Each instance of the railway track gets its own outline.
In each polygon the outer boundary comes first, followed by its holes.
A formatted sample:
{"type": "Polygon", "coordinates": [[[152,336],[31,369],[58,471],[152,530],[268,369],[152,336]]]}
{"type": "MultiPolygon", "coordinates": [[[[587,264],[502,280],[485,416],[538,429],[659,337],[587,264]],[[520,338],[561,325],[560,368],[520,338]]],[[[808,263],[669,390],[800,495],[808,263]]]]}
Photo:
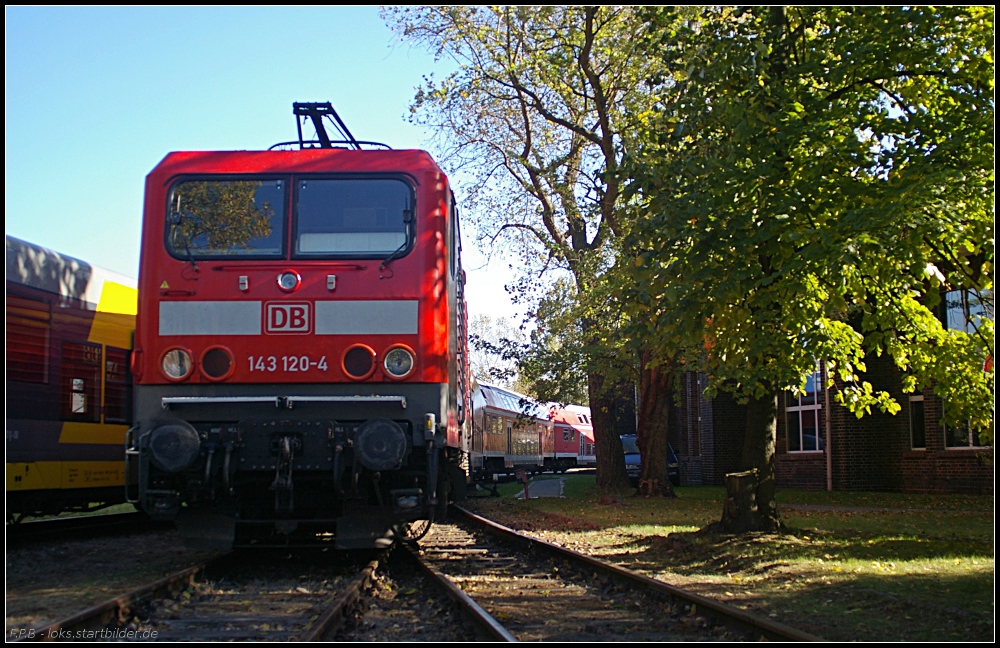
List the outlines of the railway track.
{"type": "Polygon", "coordinates": [[[131,639],[225,641],[317,641],[331,636],[350,615],[362,593],[371,583],[381,558],[372,559],[359,569],[350,569],[326,555],[290,559],[254,559],[250,554],[233,552],[203,565],[194,566],[95,606],[70,617],[12,638],[20,640],[116,640],[131,639]]]}
{"type": "Polygon", "coordinates": [[[388,563],[384,554],[364,564],[348,561],[343,554],[311,551],[282,556],[274,552],[233,552],[132,591],[65,619],[11,638],[23,640],[136,639],[224,641],[400,640],[589,641],[721,641],[751,640],[812,641],[820,638],[564,548],[517,533],[455,506],[450,524],[439,524],[415,547],[403,544],[388,563]],[[442,589],[427,589],[427,576],[442,589]],[[375,574],[381,565],[387,565],[388,573],[375,574]]]}
{"type": "Polygon", "coordinates": [[[518,533],[455,506],[462,519],[454,523],[437,525],[412,554],[462,607],[481,633],[493,640],[592,641],[686,641],[760,639],[788,641],[820,641],[818,637],[584,555],[518,533]]]}

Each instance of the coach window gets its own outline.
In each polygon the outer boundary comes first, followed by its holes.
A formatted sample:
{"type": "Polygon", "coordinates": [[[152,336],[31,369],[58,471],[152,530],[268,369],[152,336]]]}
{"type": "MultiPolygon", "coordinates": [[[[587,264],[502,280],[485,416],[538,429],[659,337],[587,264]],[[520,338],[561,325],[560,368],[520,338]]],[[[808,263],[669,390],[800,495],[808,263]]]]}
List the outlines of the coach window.
{"type": "Polygon", "coordinates": [[[183,181],[175,185],[171,193],[167,218],[168,226],[167,247],[172,256],[182,259],[195,258],[264,258],[283,256],[284,210],[284,190],[286,180],[266,180],[197,180],[183,181]]]}
{"type": "Polygon", "coordinates": [[[410,186],[399,179],[325,179],[299,178],[296,184],[296,200],[294,244],[294,256],[301,258],[324,257],[383,258],[391,256],[401,256],[407,252],[413,241],[413,192],[410,186]]]}
{"type": "Polygon", "coordinates": [[[100,345],[64,342],[62,346],[62,359],[60,393],[60,418],[63,420],[85,422],[99,422],[100,418],[99,404],[100,400],[100,375],[102,355],[100,345]]]}
{"type": "Polygon", "coordinates": [[[105,372],[104,419],[106,423],[117,423],[124,424],[130,422],[131,406],[131,400],[130,396],[132,383],[131,376],[128,372],[128,350],[107,346],[105,350],[105,372]]]}
{"type": "Polygon", "coordinates": [[[23,298],[8,294],[6,314],[6,376],[8,381],[17,381],[44,384],[48,383],[48,360],[51,316],[49,303],[41,300],[23,298]]]}

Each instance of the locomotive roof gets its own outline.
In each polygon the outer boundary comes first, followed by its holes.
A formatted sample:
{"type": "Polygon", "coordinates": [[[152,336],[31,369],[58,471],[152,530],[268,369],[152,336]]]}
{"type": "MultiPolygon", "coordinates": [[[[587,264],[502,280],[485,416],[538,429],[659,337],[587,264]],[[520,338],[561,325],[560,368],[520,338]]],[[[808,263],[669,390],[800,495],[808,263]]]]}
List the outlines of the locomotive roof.
{"type": "Polygon", "coordinates": [[[87,303],[92,309],[134,315],[136,311],[137,283],[134,279],[8,235],[6,239],[6,281],[26,286],[71,299],[87,303]]]}
{"type": "Polygon", "coordinates": [[[339,172],[362,173],[407,173],[417,175],[425,173],[443,173],[427,151],[413,149],[397,150],[359,150],[335,149],[312,149],[281,151],[186,151],[169,153],[150,174],[168,177],[183,173],[241,174],[246,173],[335,173],[339,172]]]}

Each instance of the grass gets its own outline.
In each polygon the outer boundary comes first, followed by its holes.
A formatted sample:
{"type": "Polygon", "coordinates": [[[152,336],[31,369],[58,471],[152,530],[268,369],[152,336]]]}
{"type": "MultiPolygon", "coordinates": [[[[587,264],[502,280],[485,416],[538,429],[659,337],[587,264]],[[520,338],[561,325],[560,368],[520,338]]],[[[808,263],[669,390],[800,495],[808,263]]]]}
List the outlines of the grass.
{"type": "MultiPolygon", "coordinates": [[[[78,517],[96,515],[107,515],[133,513],[137,510],[134,505],[127,503],[123,503],[102,508],[92,511],[85,512],[77,511],[68,511],[53,515],[31,516],[25,518],[25,521],[34,521],[49,520],[57,518],[78,517]]],[[[99,503],[92,503],[95,505],[101,504],[99,503]]]]}
{"type": "Polygon", "coordinates": [[[696,532],[722,515],[723,487],[681,487],[674,500],[625,497],[620,504],[600,505],[592,475],[567,475],[563,499],[543,498],[523,503],[512,498],[520,486],[508,483],[500,487],[501,498],[474,501],[484,514],[544,538],[609,560],[834,640],[940,641],[993,639],[994,596],[993,497],[780,490],[776,498],[788,531],[779,534],[715,535],[696,532]]]}

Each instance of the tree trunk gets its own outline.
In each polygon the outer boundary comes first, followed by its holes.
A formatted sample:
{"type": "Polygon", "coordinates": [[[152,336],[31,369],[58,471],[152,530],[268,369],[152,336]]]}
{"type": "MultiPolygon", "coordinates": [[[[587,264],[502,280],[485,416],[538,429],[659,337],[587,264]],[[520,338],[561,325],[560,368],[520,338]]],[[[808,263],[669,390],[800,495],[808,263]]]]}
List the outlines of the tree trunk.
{"type": "Polygon", "coordinates": [[[747,425],[744,443],[742,464],[745,472],[726,474],[727,498],[724,507],[721,526],[724,531],[732,533],[743,533],[753,531],[771,532],[784,528],[776,509],[774,463],[777,405],[778,394],[773,390],[762,398],[750,398],[747,410],[747,425]]]}
{"type": "Polygon", "coordinates": [[[588,375],[588,389],[592,423],[594,432],[597,475],[597,488],[599,492],[621,494],[629,488],[629,482],[625,466],[624,452],[620,437],[614,426],[614,394],[609,390],[604,389],[605,378],[591,371],[588,375]]]}
{"type": "Polygon", "coordinates": [[[644,497],[662,496],[667,497],[676,497],[668,475],[668,434],[670,409],[673,403],[673,373],[669,365],[649,366],[653,355],[647,351],[642,351],[640,355],[641,368],[640,385],[640,398],[637,429],[637,443],[641,457],[642,469],[637,494],[644,497]]]}
{"type": "Polygon", "coordinates": [[[742,533],[759,530],[758,508],[756,498],[756,490],[759,482],[757,469],[738,473],[729,473],[725,475],[726,497],[721,525],[724,530],[731,533],[742,533]]]}

